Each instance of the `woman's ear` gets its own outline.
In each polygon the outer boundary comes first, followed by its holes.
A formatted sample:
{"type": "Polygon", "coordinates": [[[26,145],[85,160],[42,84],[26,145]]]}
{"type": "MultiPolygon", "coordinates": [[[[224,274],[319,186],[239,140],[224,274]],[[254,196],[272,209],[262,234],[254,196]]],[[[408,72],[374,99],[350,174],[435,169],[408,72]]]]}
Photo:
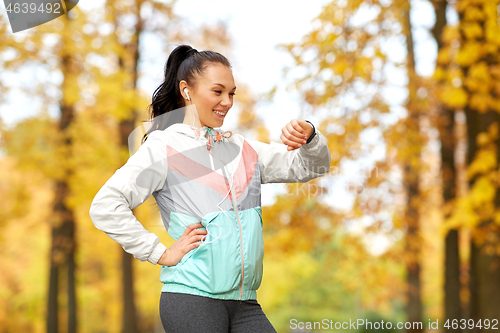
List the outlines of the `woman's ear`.
{"type": "Polygon", "coordinates": [[[187,97],[184,91],[185,88],[188,88],[187,82],[185,80],[181,80],[179,83],[179,88],[180,92],[184,99],[187,99],[187,97]]]}

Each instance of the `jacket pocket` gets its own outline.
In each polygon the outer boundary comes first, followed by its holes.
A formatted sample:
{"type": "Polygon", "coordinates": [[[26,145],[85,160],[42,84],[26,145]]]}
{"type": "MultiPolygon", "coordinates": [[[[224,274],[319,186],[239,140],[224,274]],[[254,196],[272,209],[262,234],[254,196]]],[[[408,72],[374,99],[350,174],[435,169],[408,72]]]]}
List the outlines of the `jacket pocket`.
{"type": "MultiPolygon", "coordinates": [[[[170,226],[168,232],[171,237],[177,240],[183,233],[188,226],[194,223],[198,223],[199,221],[197,218],[190,216],[174,212],[170,212],[170,226]]],[[[187,252],[177,264],[173,266],[162,266],[161,270],[160,281],[163,283],[178,283],[177,273],[182,266],[192,258],[195,253],[199,250],[199,246],[187,252]]]]}
{"type": "Polygon", "coordinates": [[[187,285],[212,294],[225,293],[239,288],[241,277],[241,256],[238,226],[234,222],[234,213],[230,212],[226,212],[215,215],[211,213],[204,217],[201,223],[212,233],[212,236],[207,235],[206,242],[197,247],[193,253],[177,267],[173,273],[172,278],[167,280],[175,283],[187,285]]]}

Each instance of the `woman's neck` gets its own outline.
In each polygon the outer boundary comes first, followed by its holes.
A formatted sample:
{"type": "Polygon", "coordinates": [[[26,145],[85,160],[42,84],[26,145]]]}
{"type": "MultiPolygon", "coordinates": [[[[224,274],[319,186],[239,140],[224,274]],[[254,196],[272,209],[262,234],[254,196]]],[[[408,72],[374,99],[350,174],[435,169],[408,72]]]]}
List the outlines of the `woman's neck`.
{"type": "Polygon", "coordinates": [[[185,108],[185,115],[183,121],[183,123],[192,126],[190,127],[200,128],[205,126],[199,119],[198,113],[196,109],[196,106],[191,104],[192,105],[186,105],[185,108]]]}

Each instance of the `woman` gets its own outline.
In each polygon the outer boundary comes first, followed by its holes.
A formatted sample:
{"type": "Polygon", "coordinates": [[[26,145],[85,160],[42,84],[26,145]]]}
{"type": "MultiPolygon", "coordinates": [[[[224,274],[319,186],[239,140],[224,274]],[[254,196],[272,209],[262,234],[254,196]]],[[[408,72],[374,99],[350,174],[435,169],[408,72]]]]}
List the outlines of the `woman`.
{"type": "Polygon", "coordinates": [[[124,250],[140,260],[162,265],[160,279],[163,284],[160,302],[160,316],[166,332],[276,332],[256,300],[256,291],[261,284],[263,251],[261,207],[261,184],[277,182],[305,182],[328,173],[330,166],[330,154],[324,137],[309,121],[294,119],[282,128],[281,139],[285,145],[271,145],[248,139],[220,128],[232,106],[236,88],[228,59],[212,50],[199,52],[187,45],[181,45],[172,52],[166,63],[164,81],[154,92],[151,105],[153,125],[139,149],[104,185],[93,200],[90,215],[95,226],[121,245],[124,250]],[[145,201],[151,195],[155,196],[166,230],[175,241],[169,249],[159,242],[159,237],[147,231],[130,211],[145,201]],[[166,126],[165,115],[178,115],[182,112],[182,121],[166,126]]]}

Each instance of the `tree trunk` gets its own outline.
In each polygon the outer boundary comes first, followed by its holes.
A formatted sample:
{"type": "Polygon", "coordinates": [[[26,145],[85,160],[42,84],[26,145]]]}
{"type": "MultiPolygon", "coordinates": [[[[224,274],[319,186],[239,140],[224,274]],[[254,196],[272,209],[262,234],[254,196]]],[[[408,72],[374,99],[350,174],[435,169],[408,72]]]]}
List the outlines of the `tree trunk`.
{"type": "MultiPolygon", "coordinates": [[[[456,185],[457,179],[457,171],[455,165],[455,158],[456,140],[454,130],[455,124],[454,111],[441,105],[439,111],[439,121],[438,128],[440,133],[441,143],[441,175],[443,183],[443,203],[446,205],[457,197],[456,185]]],[[[459,244],[459,234],[458,230],[450,230],[445,237],[445,270],[444,289],[445,299],[444,306],[446,319],[457,319],[458,322],[462,317],[460,295],[460,267],[459,244]]],[[[438,52],[443,48],[444,44],[442,38],[444,28],[447,24],[446,15],[447,1],[443,0],[434,0],[433,4],[435,12],[436,20],[432,33],[438,47],[438,52]]],[[[460,328],[454,329],[450,327],[450,331],[457,332],[461,332],[460,328]]],[[[452,213],[448,211],[444,218],[448,218],[452,213]]]]}
{"type": "Polygon", "coordinates": [[[76,293],[75,274],[76,276],[75,251],[76,246],[75,231],[75,222],[73,217],[67,225],[66,232],[66,239],[71,240],[71,244],[67,250],[67,290],[68,312],[68,333],[77,333],[77,314],[76,293]]]}
{"type": "Polygon", "coordinates": [[[123,251],[122,260],[122,276],[123,290],[122,288],[124,305],[123,310],[123,322],[122,333],[138,333],[139,331],[138,327],[137,314],[135,302],[134,293],[133,267],[132,263],[134,259],[132,255],[129,254],[123,251]]]}
{"type": "Polygon", "coordinates": [[[59,319],[58,312],[58,308],[59,270],[59,265],[56,259],[56,250],[54,246],[55,241],[58,237],[57,233],[57,229],[53,227],[51,232],[52,234],[52,239],[51,244],[52,244],[50,257],[49,288],[47,306],[46,329],[48,333],[58,333],[58,323],[59,319]]]}
{"type": "MultiPolygon", "coordinates": [[[[477,325],[480,319],[484,328],[474,327],[471,332],[479,332],[485,330],[484,325],[484,320],[489,319],[500,318],[500,257],[494,249],[498,247],[497,241],[499,233],[498,226],[491,220],[481,222],[473,231],[471,240],[470,269],[470,281],[469,318],[474,320],[477,325]],[[488,236],[497,236],[492,238],[488,236]],[[493,242],[489,241],[493,238],[493,242]]],[[[482,132],[486,132],[488,127],[494,123],[500,124],[500,115],[495,111],[489,111],[483,114],[466,107],[467,121],[467,127],[469,147],[468,154],[468,164],[469,166],[479,149],[476,142],[478,135],[482,132]]],[[[497,188],[495,200],[495,207],[500,207],[500,194],[497,188]]],[[[472,188],[477,180],[477,176],[469,180],[469,188],[472,188]]],[[[498,155],[499,153],[500,141],[497,138],[496,145],[498,155]]]]}
{"type": "Polygon", "coordinates": [[[75,267],[74,254],[76,246],[74,236],[75,226],[74,215],[64,202],[69,192],[69,187],[66,181],[58,181],[56,184],[56,192],[54,206],[53,208],[55,220],[52,226],[52,238],[50,262],[51,264],[50,270],[48,302],[47,321],[47,332],[52,333],[58,332],[59,310],[58,296],[60,287],[59,282],[63,274],[67,277],[67,293],[68,333],[72,333],[76,332],[77,321],[76,315],[75,267]]]}
{"type": "MultiPolygon", "coordinates": [[[[469,283],[469,301],[468,308],[469,314],[468,319],[472,319],[475,324],[480,318],[478,302],[477,274],[478,270],[476,266],[479,257],[478,252],[478,247],[475,245],[473,240],[471,238],[470,251],[470,267],[469,276],[470,274],[469,283]]],[[[480,331],[476,327],[468,331],[475,333],[480,331]]]]}
{"type": "MultiPolygon", "coordinates": [[[[405,122],[408,133],[408,153],[403,170],[404,173],[403,178],[407,188],[407,194],[408,200],[405,219],[407,225],[407,229],[405,239],[405,244],[407,275],[407,302],[406,306],[407,316],[407,320],[411,322],[422,322],[421,284],[420,277],[420,250],[422,242],[419,228],[420,216],[418,211],[420,170],[418,166],[420,161],[420,143],[418,139],[420,131],[418,103],[416,91],[417,87],[415,68],[415,61],[413,49],[413,38],[411,29],[410,14],[411,5],[407,0],[404,10],[404,30],[406,35],[407,57],[407,63],[409,81],[408,85],[409,97],[407,104],[407,108],[409,115],[405,122]]],[[[419,333],[423,332],[423,327],[414,325],[406,332],[419,333]]]]}
{"type": "MultiPolygon", "coordinates": [[[[469,309],[469,318],[474,320],[475,326],[471,332],[490,331],[485,326],[486,320],[500,319],[500,256],[498,251],[500,239],[500,227],[491,218],[483,218],[479,224],[471,232],[470,278],[469,285],[470,290],[469,309]],[[477,326],[480,320],[482,327],[477,326]]],[[[489,15],[491,8],[497,8],[500,2],[496,0],[479,2],[464,7],[461,0],[459,4],[459,25],[463,49],[467,43],[473,42],[484,48],[492,45],[492,41],[485,38],[494,28],[498,29],[498,19],[491,20],[489,15]],[[483,33],[473,36],[468,35],[465,30],[475,23],[483,33]],[[482,15],[476,15],[465,20],[465,10],[469,11],[474,10],[482,15]],[[486,10],[486,5],[491,6],[490,10],[486,10]],[[488,17],[489,26],[485,24],[488,17]],[[491,24],[497,25],[492,28],[491,24]]],[[[467,164],[468,169],[482,148],[478,144],[478,138],[481,133],[486,132],[492,124],[500,125],[500,116],[497,111],[490,108],[481,112],[471,107],[469,97],[469,103],[465,108],[467,123],[467,137],[468,141],[467,164]]],[[[490,69],[499,66],[498,56],[499,52],[496,48],[494,51],[485,52],[475,63],[483,62],[490,69]]],[[[500,156],[500,138],[494,141],[496,157],[496,165],[493,171],[498,170],[499,166],[498,160],[500,156]]],[[[467,65],[462,68],[465,83],[474,74],[467,65]]],[[[500,205],[500,190],[497,185],[493,206],[496,210],[500,205]]],[[[492,99],[498,100],[500,95],[491,87],[487,92],[492,99]]],[[[473,189],[480,175],[476,174],[469,180],[469,188],[473,189]]],[[[463,89],[471,96],[476,92],[470,90],[468,85],[464,84],[463,89]]],[[[479,214],[480,208],[476,208],[479,214]]]]}
{"type": "MultiPolygon", "coordinates": [[[[135,303],[133,269],[133,256],[123,251],[122,256],[122,267],[123,299],[124,303],[123,312],[123,322],[122,333],[139,333],[137,315],[137,311],[135,303]]],[[[132,50],[133,56],[128,69],[126,63],[122,58],[119,59],[120,67],[130,74],[131,80],[130,84],[134,90],[136,90],[139,76],[138,71],[138,65],[140,54],[139,49],[139,45],[143,24],[140,14],[141,2],[136,2],[137,7],[137,11],[136,15],[138,22],[135,27],[135,32],[131,42],[125,46],[124,44],[125,49],[132,50]]],[[[128,151],[128,138],[130,134],[134,129],[138,114],[137,110],[131,108],[128,119],[123,120],[119,123],[121,139],[121,148],[128,151]]]]}
{"type": "MultiPolygon", "coordinates": [[[[408,200],[405,219],[407,225],[407,229],[405,237],[405,249],[407,276],[407,305],[406,303],[407,319],[410,322],[422,322],[422,316],[421,290],[420,271],[420,251],[421,243],[419,227],[419,214],[418,209],[414,199],[418,198],[418,183],[419,177],[409,165],[405,165],[405,182],[407,185],[408,200]]],[[[423,332],[422,327],[414,326],[406,331],[409,332],[423,332]]]]}
{"type": "MultiPolygon", "coordinates": [[[[134,290],[133,267],[133,256],[122,250],[122,282],[123,304],[123,320],[122,333],[138,333],[139,331],[138,327],[137,312],[135,301],[134,290]]],[[[120,122],[121,145],[123,149],[128,149],[128,137],[134,128],[135,118],[133,119],[120,122]]]]}
{"type": "MultiPolygon", "coordinates": [[[[69,194],[69,181],[71,174],[71,169],[64,169],[64,176],[55,182],[55,196],[53,205],[52,240],[50,255],[50,270],[48,303],[46,325],[48,333],[57,333],[59,329],[58,323],[60,310],[58,298],[62,274],[64,273],[66,277],[67,295],[67,313],[68,317],[67,324],[67,333],[75,333],[77,330],[77,318],[75,278],[75,266],[74,255],[76,247],[75,236],[75,219],[72,209],[68,207],[65,201],[69,194]]],[[[74,118],[74,110],[73,105],[65,105],[63,97],[60,108],[61,112],[59,123],[59,130],[65,139],[60,143],[66,148],[66,152],[71,152],[72,139],[69,132],[69,128],[74,118]]],[[[75,70],[74,57],[66,54],[61,59],[61,70],[64,78],[61,91],[65,91],[65,87],[68,83],[70,76],[75,75],[75,70]]],[[[62,163],[63,168],[67,167],[67,163],[62,163]]]]}
{"type": "MultiPolygon", "coordinates": [[[[444,288],[445,296],[445,318],[451,320],[456,319],[458,323],[462,317],[462,314],[460,298],[460,267],[458,230],[450,230],[446,236],[445,241],[445,284],[444,288]]],[[[462,331],[459,327],[456,329],[450,328],[449,331],[460,332],[462,331]]]]}

